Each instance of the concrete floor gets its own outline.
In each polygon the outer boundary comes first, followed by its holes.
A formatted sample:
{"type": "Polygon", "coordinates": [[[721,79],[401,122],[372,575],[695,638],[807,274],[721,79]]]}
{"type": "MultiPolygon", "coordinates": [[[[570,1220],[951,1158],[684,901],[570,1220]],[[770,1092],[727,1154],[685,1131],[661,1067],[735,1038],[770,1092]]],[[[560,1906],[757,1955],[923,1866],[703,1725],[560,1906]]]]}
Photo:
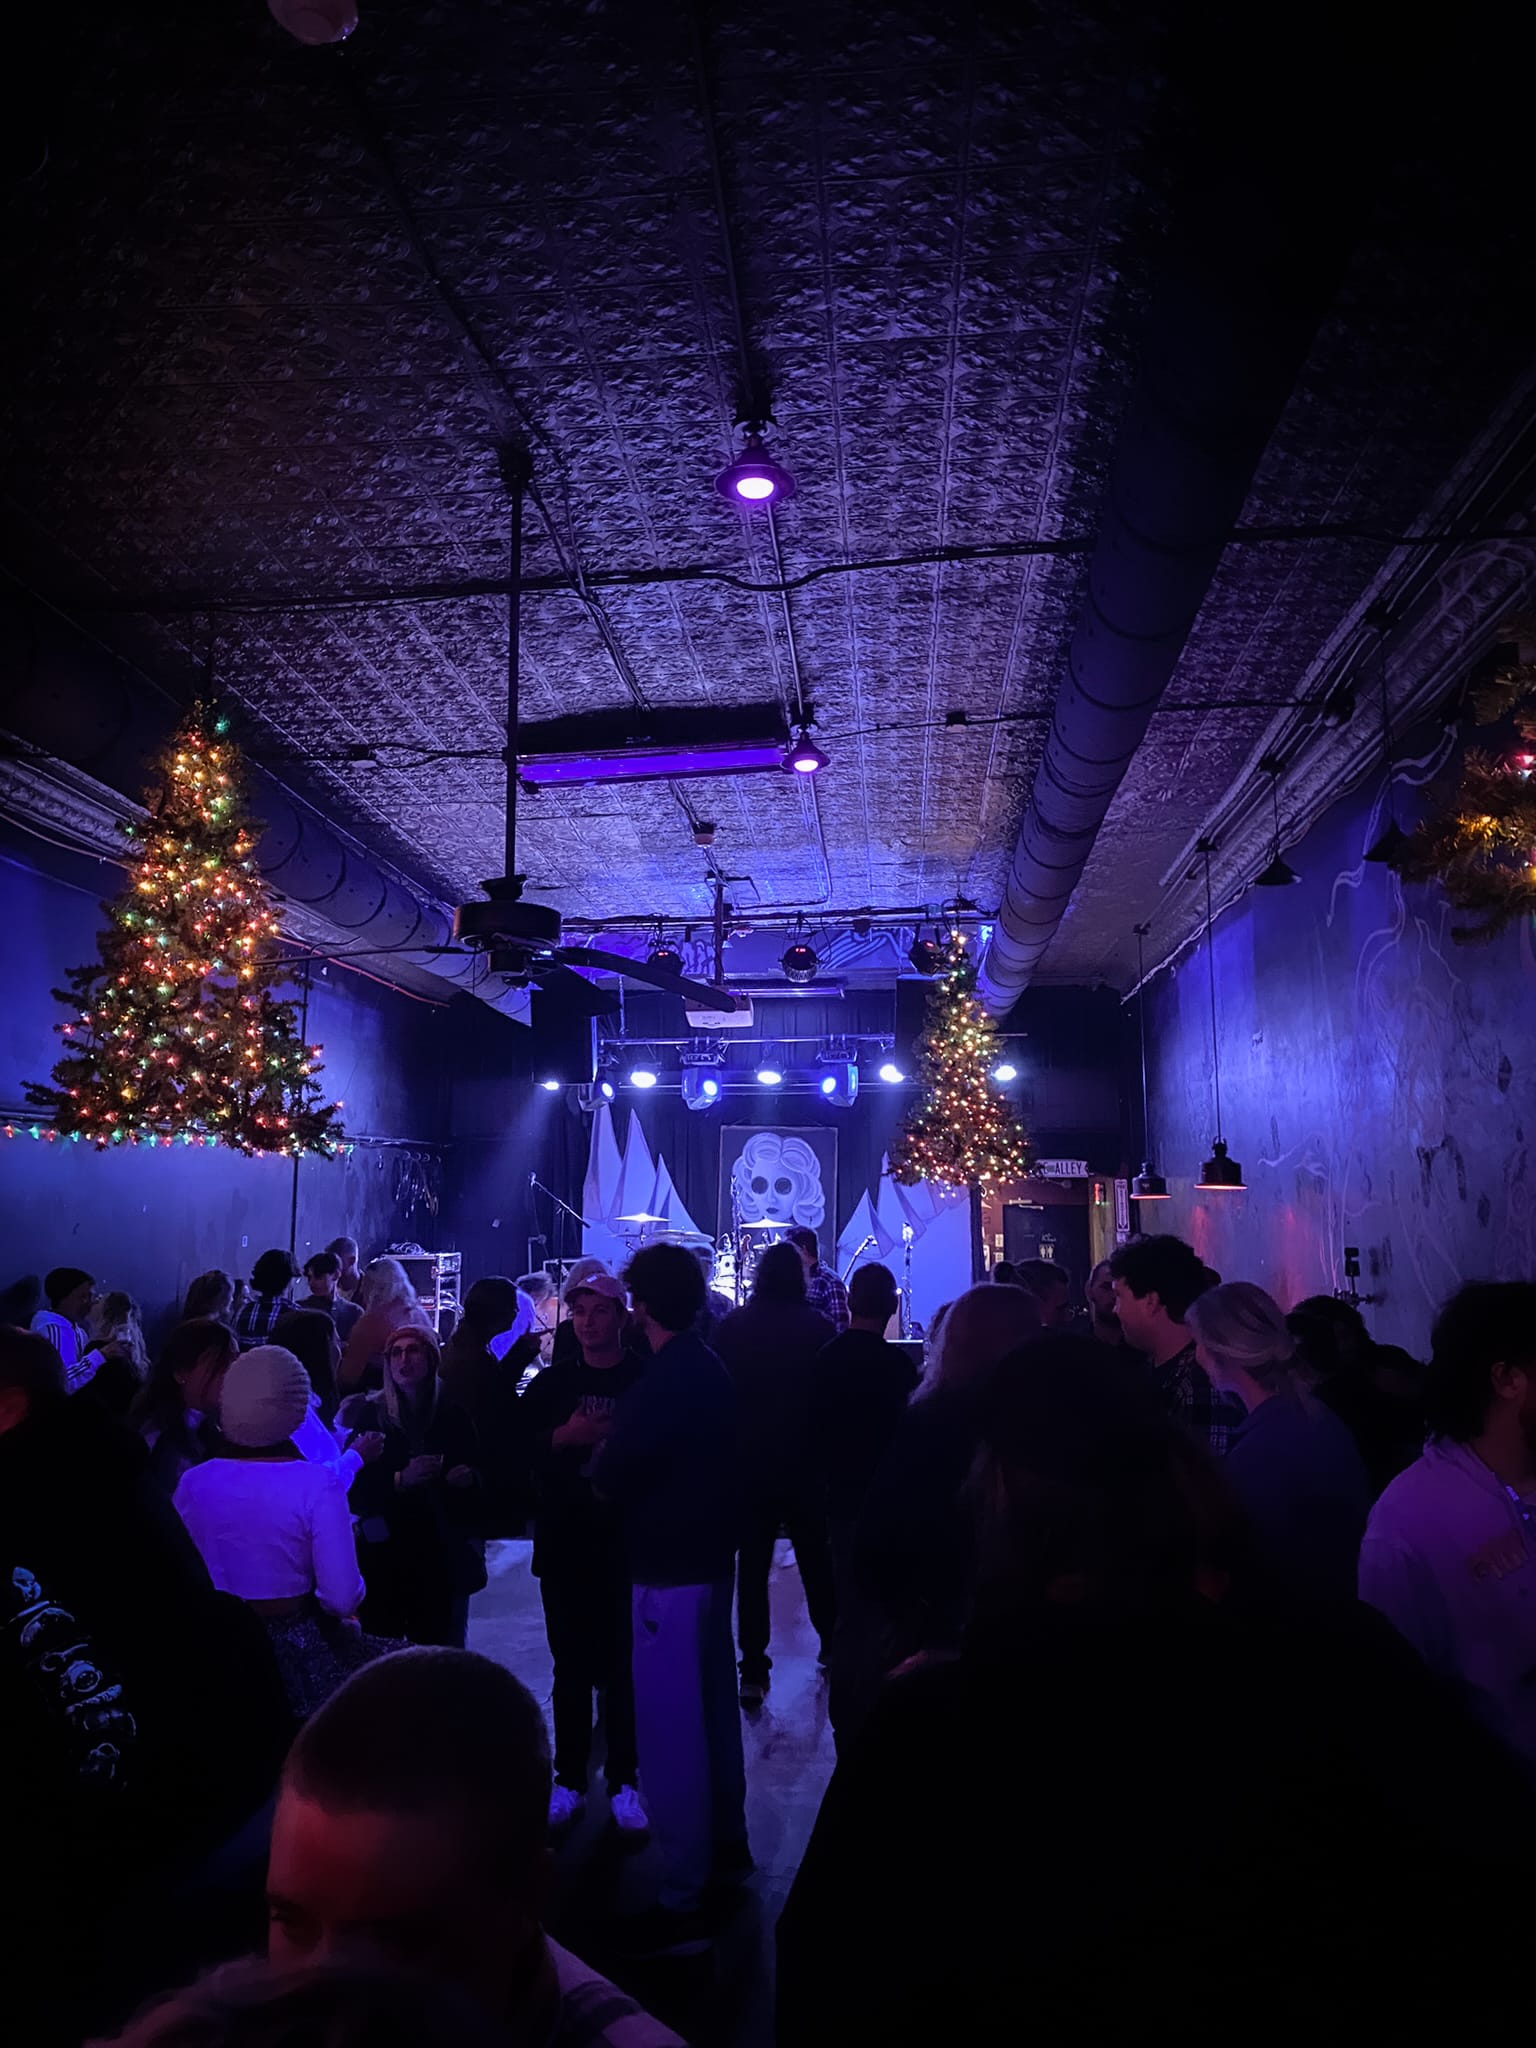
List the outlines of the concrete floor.
{"type": "MultiPolygon", "coordinates": [[[[609,1824],[599,1771],[584,1820],[559,1845],[550,1932],[622,1985],[698,2048],[767,2048],[772,2039],[772,1931],[808,1837],[835,1759],[823,1678],[816,1671],[816,1647],[790,1545],[780,1542],[771,1583],[773,1682],[764,1709],[743,1717],[749,1837],[758,1870],[720,1927],[713,1957],[636,1967],[615,1957],[609,1936],[614,1917],[653,1898],[657,1873],[652,1852],[623,1852],[609,1824]]],[[[553,1674],[529,1543],[503,1542],[489,1546],[490,1585],[472,1603],[468,1644],[508,1666],[549,1709],[553,1674]]]]}

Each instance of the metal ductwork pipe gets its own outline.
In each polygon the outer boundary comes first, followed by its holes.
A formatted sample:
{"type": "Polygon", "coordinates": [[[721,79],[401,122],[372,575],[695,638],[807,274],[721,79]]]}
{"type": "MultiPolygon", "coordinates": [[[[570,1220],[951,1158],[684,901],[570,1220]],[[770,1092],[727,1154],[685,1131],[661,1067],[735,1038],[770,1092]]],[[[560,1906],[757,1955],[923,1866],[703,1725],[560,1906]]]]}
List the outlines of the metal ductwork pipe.
{"type": "MultiPolygon", "coordinates": [[[[383,950],[374,965],[386,978],[391,957],[432,974],[451,990],[469,991],[504,1013],[526,1011],[527,993],[487,974],[480,958],[432,950],[453,944],[451,908],[400,883],[273,777],[253,766],[248,780],[251,818],[261,829],[254,856],[261,874],[286,899],[322,918],[344,936],[347,949],[376,945],[383,950]]],[[[172,731],[174,709],[133,670],[53,615],[23,599],[5,606],[4,661],[11,680],[0,723],[22,741],[136,801],[144,786],[150,758],[172,731]]]]}
{"type": "MultiPolygon", "coordinates": [[[[1342,265],[1345,195],[1299,184],[1269,186],[1263,178],[1211,191],[1232,166],[1231,141],[1206,139],[1197,214],[1170,250],[1168,266],[1148,305],[1140,374],[1111,457],[1101,525],[1048,739],[1021,826],[993,936],[981,965],[978,993],[993,1014],[1005,1013],[1026,987],[1058,929],[1106,814],[1177,664],[1258,464],[1337,285],[1342,265]]],[[[1295,175],[1294,110],[1291,142],[1264,165],[1268,178],[1295,175]]],[[[1249,134],[1242,157],[1264,142],[1249,134]]]]}

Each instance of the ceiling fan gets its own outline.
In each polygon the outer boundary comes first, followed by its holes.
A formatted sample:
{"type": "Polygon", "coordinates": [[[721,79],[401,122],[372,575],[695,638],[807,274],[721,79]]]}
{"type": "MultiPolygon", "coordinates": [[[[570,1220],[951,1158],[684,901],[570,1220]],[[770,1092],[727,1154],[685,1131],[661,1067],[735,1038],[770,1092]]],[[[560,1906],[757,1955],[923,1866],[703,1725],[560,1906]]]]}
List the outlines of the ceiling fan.
{"type": "Polygon", "coordinates": [[[510,567],[508,611],[507,786],[504,835],[505,874],[483,884],[487,901],[459,905],[454,916],[454,940],[486,956],[490,971],[518,985],[534,984],[594,1016],[611,1012],[615,1001],[576,969],[606,972],[682,997],[692,1005],[721,1013],[737,1009],[736,997],[723,988],[594,947],[562,943],[562,919],[558,909],[522,899],[526,878],[516,868],[517,747],[519,724],[519,659],[523,505],[532,470],[525,451],[514,448],[502,451],[501,469],[510,497],[510,567]]]}

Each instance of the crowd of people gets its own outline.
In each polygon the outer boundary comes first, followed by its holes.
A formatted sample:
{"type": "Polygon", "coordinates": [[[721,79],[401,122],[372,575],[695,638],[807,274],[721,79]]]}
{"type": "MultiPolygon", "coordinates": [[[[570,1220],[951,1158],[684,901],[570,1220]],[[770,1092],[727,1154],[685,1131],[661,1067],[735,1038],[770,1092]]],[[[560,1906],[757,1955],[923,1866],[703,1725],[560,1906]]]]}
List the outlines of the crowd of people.
{"type": "Polygon", "coordinates": [[[778,2032],[785,2044],[975,2040],[1028,2024],[1049,2040],[1100,2041],[1130,2025],[1331,2034],[1428,2017],[1507,2025],[1522,2007],[1490,1960],[1486,1904],[1522,1875],[1536,1783],[1536,1283],[1472,1284],[1446,1303],[1425,1366],[1370,1339],[1356,1309],[1322,1296],[1284,1310],[1256,1284],[1223,1280],[1176,1236],[1133,1238],[1077,1285],[1055,1260],[1000,1267],[934,1317],[923,1349],[892,1341],[899,1289],[880,1263],[839,1278],[801,1230],[761,1253],[746,1302],[723,1300],[691,1250],[646,1244],[620,1273],[584,1258],[563,1280],[478,1278],[452,1331],[438,1330],[398,1261],[339,1238],[304,1261],[264,1251],[245,1285],[218,1271],[193,1280],[176,1324],[150,1348],[132,1300],[73,1267],[15,1285],[0,1304],[0,1722],[8,1741],[12,1865],[29,1879],[11,1924],[23,2039],[47,2048],[125,2024],[132,2047],[414,2040],[669,2043],[677,2036],[546,1934],[539,1878],[548,1842],[587,1809],[597,1757],[617,1838],[653,1840],[660,1889],[616,1945],[637,1958],[705,1955],[729,1893],[751,1875],[742,1720],[771,1706],[770,1571],[788,1536],[823,1666],[839,1761],[778,1928],[778,2032]],[[552,1730],[518,1678],[464,1647],[490,1539],[529,1534],[553,1668],[552,1730]],[[244,1912],[265,1883],[268,1959],[199,1972],[250,1945],[244,1912]],[[41,1967],[65,1921],[77,1960],[67,1978],[41,1967]]]}

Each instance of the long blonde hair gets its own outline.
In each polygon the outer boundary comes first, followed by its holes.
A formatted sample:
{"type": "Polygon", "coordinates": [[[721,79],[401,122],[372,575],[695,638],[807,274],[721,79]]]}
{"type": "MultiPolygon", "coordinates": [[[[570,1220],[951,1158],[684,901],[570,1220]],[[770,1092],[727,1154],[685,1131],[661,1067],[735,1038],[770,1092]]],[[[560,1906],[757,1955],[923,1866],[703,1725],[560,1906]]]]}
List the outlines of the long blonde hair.
{"type": "Polygon", "coordinates": [[[1198,1297],[1186,1311],[1185,1321],[1204,1350],[1209,1353],[1220,1371],[1240,1370],[1270,1393],[1288,1384],[1296,1345],[1279,1306],[1265,1290],[1253,1283],[1239,1281],[1217,1285],[1198,1297]]]}
{"type": "Polygon", "coordinates": [[[927,1374],[912,1398],[920,1399],[939,1391],[973,1387],[986,1378],[1003,1358],[1036,1335],[1041,1327],[1038,1307],[1033,1297],[1021,1288],[987,1282],[971,1288],[948,1306],[927,1374]]]}
{"type": "Polygon", "coordinates": [[[398,1258],[384,1256],[372,1260],[362,1274],[359,1292],[360,1303],[364,1310],[380,1310],[394,1301],[414,1309],[419,1306],[418,1295],[398,1258]]]}

